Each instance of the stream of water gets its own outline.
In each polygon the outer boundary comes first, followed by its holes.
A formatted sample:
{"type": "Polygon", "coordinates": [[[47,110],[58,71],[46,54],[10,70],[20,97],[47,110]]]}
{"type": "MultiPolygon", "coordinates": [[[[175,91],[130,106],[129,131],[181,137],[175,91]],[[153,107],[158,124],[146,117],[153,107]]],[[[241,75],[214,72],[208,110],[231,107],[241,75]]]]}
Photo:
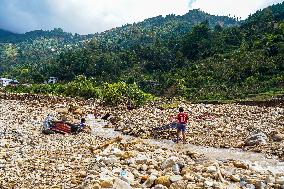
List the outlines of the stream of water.
{"type": "MultiPolygon", "coordinates": [[[[210,147],[198,146],[190,144],[178,144],[170,140],[143,139],[141,139],[142,141],[150,144],[159,146],[163,148],[173,149],[190,150],[197,153],[204,154],[205,157],[209,159],[214,159],[222,161],[233,160],[238,160],[243,161],[249,164],[252,169],[259,171],[269,171],[274,174],[280,173],[284,173],[284,162],[280,162],[277,158],[268,158],[265,154],[249,152],[238,149],[227,149],[210,147]]],[[[136,139],[135,137],[127,135],[123,135],[119,132],[116,131],[112,128],[104,128],[108,123],[103,120],[95,119],[93,115],[89,115],[87,119],[88,124],[92,127],[92,132],[94,135],[106,138],[114,138],[118,136],[122,136],[126,140],[136,139]]]]}

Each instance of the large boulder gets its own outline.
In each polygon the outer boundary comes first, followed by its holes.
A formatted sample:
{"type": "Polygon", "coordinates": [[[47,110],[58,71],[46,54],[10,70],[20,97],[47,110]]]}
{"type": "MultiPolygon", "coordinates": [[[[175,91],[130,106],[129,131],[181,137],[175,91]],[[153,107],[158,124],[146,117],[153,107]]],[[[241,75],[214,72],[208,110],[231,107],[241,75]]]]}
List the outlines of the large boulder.
{"type": "Polygon", "coordinates": [[[247,146],[251,146],[263,144],[267,144],[268,137],[266,136],[267,135],[261,132],[254,134],[248,137],[245,141],[245,145],[247,146]]]}

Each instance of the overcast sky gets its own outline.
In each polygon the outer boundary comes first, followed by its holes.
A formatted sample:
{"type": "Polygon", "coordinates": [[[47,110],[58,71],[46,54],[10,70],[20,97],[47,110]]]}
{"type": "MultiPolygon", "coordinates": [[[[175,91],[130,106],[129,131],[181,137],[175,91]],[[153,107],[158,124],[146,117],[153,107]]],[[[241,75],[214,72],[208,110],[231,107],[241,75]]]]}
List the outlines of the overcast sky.
{"type": "Polygon", "coordinates": [[[253,13],[257,10],[272,4],[283,2],[283,0],[0,0],[0,28],[20,33],[38,29],[48,30],[59,27],[69,32],[84,34],[99,32],[128,23],[138,22],[148,18],[160,15],[174,14],[181,15],[186,13],[191,9],[195,9],[199,8],[211,14],[220,15],[230,15],[245,18],[251,13],[253,13]]]}

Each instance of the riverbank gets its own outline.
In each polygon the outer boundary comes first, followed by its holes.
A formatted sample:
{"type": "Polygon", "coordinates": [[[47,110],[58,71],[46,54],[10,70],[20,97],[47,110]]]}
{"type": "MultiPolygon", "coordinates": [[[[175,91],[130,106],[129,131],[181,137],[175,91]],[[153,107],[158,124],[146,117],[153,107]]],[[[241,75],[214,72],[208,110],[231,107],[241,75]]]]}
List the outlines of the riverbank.
{"type": "MultiPolygon", "coordinates": [[[[47,114],[51,113],[56,116],[65,112],[66,108],[71,103],[80,106],[81,113],[69,115],[76,123],[82,112],[89,112],[96,108],[98,113],[102,115],[110,111],[115,117],[122,116],[116,121],[103,123],[109,127],[119,124],[125,119],[125,124],[130,124],[131,120],[128,116],[136,116],[137,122],[143,125],[142,118],[147,118],[146,110],[151,110],[153,117],[148,117],[150,123],[156,114],[163,115],[165,111],[170,114],[175,113],[177,109],[163,110],[156,108],[140,109],[129,111],[120,107],[112,108],[102,107],[94,102],[85,102],[72,99],[59,99],[51,97],[34,99],[0,100],[0,125],[1,141],[0,184],[2,188],[99,188],[103,187],[116,188],[194,188],[238,188],[242,185],[249,187],[253,185],[257,187],[279,188],[283,187],[284,175],[281,171],[283,164],[277,160],[269,159],[263,153],[258,156],[262,158],[249,159],[250,155],[246,158],[247,153],[239,152],[239,156],[243,156],[244,159],[235,158],[235,156],[226,157],[223,153],[223,159],[216,155],[224,151],[213,148],[215,151],[209,149],[202,151],[202,147],[193,146],[190,140],[188,145],[177,145],[168,140],[167,142],[149,139],[143,140],[143,136],[139,138],[133,137],[124,137],[120,139],[115,135],[110,135],[114,138],[107,138],[103,131],[107,133],[113,132],[113,128],[104,128],[103,124],[96,125],[91,118],[87,120],[94,132],[90,133],[81,133],[77,135],[43,135],[41,131],[42,123],[47,114]]],[[[202,110],[203,106],[208,106],[209,110],[217,110],[209,105],[189,105],[194,114],[195,106],[202,110]]],[[[242,112],[242,107],[237,106],[232,112],[237,111],[232,115],[226,114],[230,119],[234,115],[242,112]]],[[[273,108],[267,112],[258,112],[266,116],[271,116],[273,108]]],[[[257,108],[254,113],[246,116],[257,115],[256,110],[262,110],[257,108]]],[[[187,104],[181,104],[187,108],[187,104]]],[[[215,114],[215,119],[219,119],[215,114]]],[[[134,130],[136,125],[132,125],[134,130]]]]}

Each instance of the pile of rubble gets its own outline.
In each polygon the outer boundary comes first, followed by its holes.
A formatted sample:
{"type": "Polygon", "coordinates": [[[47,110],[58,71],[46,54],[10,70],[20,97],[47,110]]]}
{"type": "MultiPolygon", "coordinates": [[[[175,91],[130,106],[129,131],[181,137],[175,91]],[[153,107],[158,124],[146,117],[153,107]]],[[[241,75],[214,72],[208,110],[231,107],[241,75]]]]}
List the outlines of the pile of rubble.
{"type": "MultiPolygon", "coordinates": [[[[264,107],[229,104],[220,105],[190,104],[181,103],[187,113],[189,112],[190,121],[187,130],[187,139],[189,143],[197,145],[217,147],[220,148],[240,148],[257,152],[262,152],[271,155],[275,155],[284,159],[284,107],[264,107]]],[[[118,120],[113,126],[118,130],[125,134],[131,135],[143,138],[175,139],[176,135],[176,128],[167,127],[170,123],[169,118],[173,115],[177,115],[178,111],[178,107],[170,109],[163,109],[159,105],[155,106],[149,106],[129,111],[113,110],[118,120]]]]}
{"type": "MultiPolygon", "coordinates": [[[[118,138],[108,139],[89,133],[81,133],[77,135],[63,135],[59,134],[45,135],[41,133],[42,123],[47,114],[66,114],[77,121],[82,114],[90,113],[95,107],[99,114],[103,115],[107,112],[112,112],[115,118],[112,125],[125,132],[129,126],[134,130],[142,129],[141,134],[136,134],[145,138],[152,138],[151,128],[167,123],[162,120],[167,119],[169,115],[176,113],[176,109],[161,110],[153,107],[143,108],[130,111],[117,108],[113,109],[91,104],[72,102],[79,107],[74,115],[68,114],[66,108],[71,102],[62,100],[53,102],[46,100],[6,100],[0,99],[0,188],[114,188],[118,189],[145,188],[163,189],[212,188],[284,188],[284,172],[261,169],[256,169],[253,162],[240,160],[225,160],[211,159],[192,150],[184,148],[183,145],[170,146],[155,144],[139,138],[118,138]]],[[[212,140],[211,135],[206,139],[204,132],[197,132],[210,128],[209,132],[222,134],[218,138],[232,147],[237,141],[246,143],[245,138],[250,142],[262,137],[268,144],[272,142],[269,135],[273,130],[280,131],[277,120],[282,116],[283,109],[272,108],[268,109],[230,105],[182,105],[193,112],[190,116],[195,117],[207,111],[214,116],[214,121],[203,120],[199,122],[195,119],[188,134],[191,142],[200,137],[195,143],[202,144],[212,140]],[[265,135],[259,133],[250,140],[248,138],[253,129],[246,128],[247,122],[252,123],[251,127],[260,127],[265,135]],[[223,132],[218,131],[220,122],[224,120],[223,132]],[[233,135],[232,128],[236,129],[240,134],[233,135]],[[238,136],[247,132],[249,133],[236,140],[238,136]],[[273,128],[267,128],[263,126],[267,123],[273,128]],[[227,133],[229,137],[221,137],[227,133]],[[264,118],[259,121],[259,117],[264,118]],[[240,129],[244,128],[246,132],[240,129]]],[[[218,146],[219,143],[212,143],[211,146],[218,146]]],[[[257,144],[265,147],[266,144],[257,144]]]]}

